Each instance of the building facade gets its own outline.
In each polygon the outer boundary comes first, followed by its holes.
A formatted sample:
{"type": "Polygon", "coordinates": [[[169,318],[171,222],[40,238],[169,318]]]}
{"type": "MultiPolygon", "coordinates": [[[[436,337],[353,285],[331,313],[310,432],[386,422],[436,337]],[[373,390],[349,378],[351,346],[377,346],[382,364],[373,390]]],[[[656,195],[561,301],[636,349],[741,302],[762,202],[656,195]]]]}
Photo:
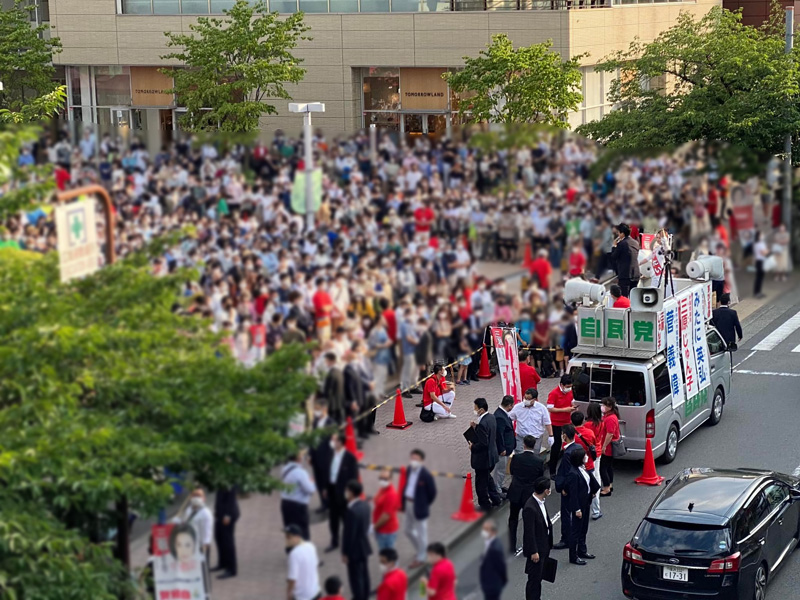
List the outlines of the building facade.
{"type": "MultiPolygon", "coordinates": [[[[601,117],[611,108],[606,99],[612,75],[596,72],[593,66],[614,51],[625,49],[636,36],[647,42],[674,23],[680,10],[702,15],[720,0],[698,0],[690,2],[644,2],[589,0],[270,0],[270,9],[285,13],[303,9],[313,40],[302,41],[297,53],[307,71],[304,81],[289,88],[294,101],[324,101],[327,111],[313,119],[328,136],[348,132],[373,124],[397,134],[439,136],[448,134],[456,122],[457,101],[440,76],[448,69],[458,69],[466,55],[476,56],[495,33],[506,33],[518,46],[552,40],[554,49],[565,57],[588,53],[582,61],[584,99],[581,108],[569,117],[572,126],[601,117]]],[[[69,117],[74,121],[145,132],[174,129],[180,109],[168,93],[172,81],[157,70],[168,63],[159,57],[167,53],[165,31],[187,33],[199,14],[217,14],[233,2],[224,0],[49,0],[49,19],[64,48],[54,61],[64,66],[69,95],[69,117]]],[[[285,101],[278,101],[279,114],[262,120],[264,132],[280,128],[292,132],[299,131],[302,119],[287,112],[285,101]]]]}

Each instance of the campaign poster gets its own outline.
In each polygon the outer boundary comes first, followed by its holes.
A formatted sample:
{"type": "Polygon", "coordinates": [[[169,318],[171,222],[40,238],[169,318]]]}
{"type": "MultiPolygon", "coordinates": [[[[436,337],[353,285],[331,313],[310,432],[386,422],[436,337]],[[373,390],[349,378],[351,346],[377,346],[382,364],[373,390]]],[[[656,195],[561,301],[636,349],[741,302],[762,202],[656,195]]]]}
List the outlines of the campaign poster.
{"type": "Polygon", "coordinates": [[[706,286],[699,286],[692,295],[692,314],[693,324],[692,328],[693,338],[692,343],[697,373],[698,391],[703,390],[710,385],[710,376],[709,353],[705,334],[706,286]]]}
{"type": "Polygon", "coordinates": [[[518,349],[516,332],[516,328],[507,328],[491,327],[491,333],[497,359],[500,376],[503,387],[503,394],[513,396],[516,404],[522,400],[522,394],[519,369],[518,349]]]}
{"type": "Polygon", "coordinates": [[[679,314],[678,305],[675,300],[670,300],[664,303],[664,313],[666,340],[666,353],[668,372],[672,396],[672,406],[674,409],[680,407],[685,401],[682,374],[680,367],[680,349],[679,314]]]}
{"type": "Polygon", "coordinates": [[[693,347],[694,334],[693,315],[693,294],[690,290],[688,293],[684,293],[678,297],[679,326],[681,355],[684,379],[686,384],[686,394],[688,398],[694,397],[699,390],[697,376],[697,372],[693,347]]]}
{"type": "Polygon", "coordinates": [[[206,587],[204,558],[201,549],[201,543],[198,532],[191,523],[170,524],[152,526],[152,567],[155,590],[155,600],[206,600],[208,596],[206,587]]]}

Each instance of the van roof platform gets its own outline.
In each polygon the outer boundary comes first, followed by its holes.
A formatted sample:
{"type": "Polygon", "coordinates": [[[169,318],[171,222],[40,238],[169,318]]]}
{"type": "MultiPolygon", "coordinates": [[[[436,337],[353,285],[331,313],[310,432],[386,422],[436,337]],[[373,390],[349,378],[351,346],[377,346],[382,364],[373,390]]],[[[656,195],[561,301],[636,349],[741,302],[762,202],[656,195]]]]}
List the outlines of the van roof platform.
{"type": "Polygon", "coordinates": [[[577,355],[586,355],[599,358],[621,358],[642,360],[646,360],[654,358],[663,353],[663,351],[657,352],[658,351],[602,346],[579,345],[573,348],[573,358],[577,355]]]}

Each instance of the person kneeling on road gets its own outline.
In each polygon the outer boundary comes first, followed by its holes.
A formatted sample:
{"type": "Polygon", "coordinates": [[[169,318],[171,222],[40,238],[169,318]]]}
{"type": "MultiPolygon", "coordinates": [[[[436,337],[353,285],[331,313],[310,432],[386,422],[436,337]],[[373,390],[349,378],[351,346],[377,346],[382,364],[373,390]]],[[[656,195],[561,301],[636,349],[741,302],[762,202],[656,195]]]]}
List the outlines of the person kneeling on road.
{"type": "Polygon", "coordinates": [[[425,382],[423,400],[423,405],[425,409],[432,409],[436,417],[443,418],[456,418],[452,411],[452,407],[455,397],[455,392],[452,387],[446,380],[446,370],[443,365],[437,364],[433,368],[431,377],[425,382]]]}

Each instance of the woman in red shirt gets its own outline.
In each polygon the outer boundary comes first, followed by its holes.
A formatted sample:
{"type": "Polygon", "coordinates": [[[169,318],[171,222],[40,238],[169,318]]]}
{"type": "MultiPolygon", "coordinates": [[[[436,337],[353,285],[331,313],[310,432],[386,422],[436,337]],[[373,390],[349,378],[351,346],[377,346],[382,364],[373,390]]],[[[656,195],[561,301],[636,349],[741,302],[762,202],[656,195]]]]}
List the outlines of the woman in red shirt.
{"type": "Polygon", "coordinates": [[[455,593],[456,575],[453,564],[445,556],[445,549],[442,543],[436,542],[430,544],[427,548],[427,562],[432,565],[430,573],[430,577],[422,577],[420,580],[424,586],[429,600],[457,600],[455,593]]]}
{"type": "Polygon", "coordinates": [[[601,478],[603,487],[599,496],[611,496],[613,489],[613,480],[614,476],[613,465],[612,442],[619,440],[621,436],[619,424],[619,412],[614,397],[606,397],[601,400],[601,410],[603,414],[603,420],[602,424],[604,432],[602,447],[602,457],[600,469],[601,478]]]}
{"type": "MultiPolygon", "coordinates": [[[[602,445],[605,435],[605,430],[602,423],[602,414],[600,402],[590,402],[586,410],[586,415],[585,426],[593,432],[596,443],[596,453],[597,457],[594,461],[595,467],[593,474],[598,483],[602,486],[602,480],[600,476],[600,472],[602,461],[602,445]]],[[[599,496],[597,493],[593,498],[591,504],[592,519],[596,520],[603,516],[600,507],[599,496]]]]}
{"type": "Polygon", "coordinates": [[[373,523],[377,545],[379,550],[387,548],[394,548],[399,528],[397,513],[401,505],[399,493],[391,483],[391,471],[387,469],[381,472],[379,479],[380,488],[374,498],[373,523]]]}

